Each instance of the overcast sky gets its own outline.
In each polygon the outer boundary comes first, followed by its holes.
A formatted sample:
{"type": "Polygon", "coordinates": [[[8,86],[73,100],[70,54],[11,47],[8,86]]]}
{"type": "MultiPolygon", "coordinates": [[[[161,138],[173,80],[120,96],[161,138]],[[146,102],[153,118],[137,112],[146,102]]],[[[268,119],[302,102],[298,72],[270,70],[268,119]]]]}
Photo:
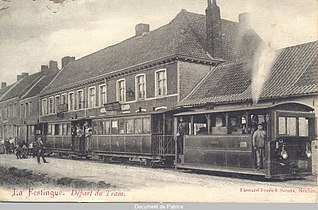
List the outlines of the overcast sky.
{"type": "MultiPolygon", "coordinates": [[[[50,0],[0,0],[0,81],[5,81],[9,84],[16,81],[16,75],[22,72],[34,73],[40,70],[40,65],[47,64],[49,60],[57,60],[60,67],[60,59],[67,55],[79,58],[105,47],[119,42],[134,35],[134,26],[139,23],[149,23],[152,30],[168,23],[183,9],[189,11],[204,14],[208,0],[50,0]]],[[[317,40],[317,0],[218,0],[222,18],[231,20],[238,21],[238,15],[243,12],[251,12],[253,27],[261,37],[275,48],[279,48],[317,40]]]]}

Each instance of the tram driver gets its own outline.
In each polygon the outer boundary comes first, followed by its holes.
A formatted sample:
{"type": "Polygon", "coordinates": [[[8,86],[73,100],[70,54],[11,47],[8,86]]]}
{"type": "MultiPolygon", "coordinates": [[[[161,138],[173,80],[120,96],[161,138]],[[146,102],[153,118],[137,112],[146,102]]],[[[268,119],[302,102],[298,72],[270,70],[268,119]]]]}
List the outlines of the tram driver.
{"type": "Polygon", "coordinates": [[[184,121],[182,117],[181,117],[179,121],[177,137],[177,151],[178,155],[182,155],[183,153],[183,149],[184,137],[187,133],[188,135],[188,124],[185,122],[184,121]]]}
{"type": "Polygon", "coordinates": [[[265,145],[266,133],[263,129],[263,127],[262,123],[260,123],[258,124],[258,128],[253,134],[253,147],[256,153],[256,156],[257,170],[262,169],[264,168],[265,156],[264,158],[265,150],[265,145]]]}

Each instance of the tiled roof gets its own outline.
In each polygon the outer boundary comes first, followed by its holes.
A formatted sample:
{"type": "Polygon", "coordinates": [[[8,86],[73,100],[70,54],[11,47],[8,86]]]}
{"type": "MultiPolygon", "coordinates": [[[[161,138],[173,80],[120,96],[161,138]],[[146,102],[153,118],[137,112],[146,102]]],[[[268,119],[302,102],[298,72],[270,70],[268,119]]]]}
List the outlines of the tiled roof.
{"type": "MultiPolygon", "coordinates": [[[[318,93],[318,76],[317,67],[318,60],[317,56],[318,50],[318,42],[312,42],[277,50],[278,55],[273,64],[268,78],[265,83],[260,96],[260,100],[275,98],[279,98],[318,93]]],[[[177,106],[186,106],[203,105],[206,103],[223,103],[243,101],[252,100],[252,94],[251,87],[253,63],[253,60],[239,60],[241,61],[232,62],[220,65],[210,72],[208,76],[184,99],[177,106]]]]}
{"type": "Polygon", "coordinates": [[[17,82],[13,88],[1,99],[1,101],[5,101],[13,98],[21,96],[27,92],[28,90],[28,88],[32,87],[32,86],[41,76],[41,72],[39,72],[30,75],[24,78],[17,82]]]}
{"type": "Polygon", "coordinates": [[[53,72],[50,74],[44,75],[29,91],[23,96],[23,100],[25,98],[29,98],[35,96],[41,92],[54,78],[57,74],[59,72],[53,72]]]}
{"type": "Polygon", "coordinates": [[[0,100],[2,96],[3,97],[9,89],[15,85],[15,83],[14,83],[12,84],[11,84],[5,87],[0,89],[0,100]]]}
{"type": "Polygon", "coordinates": [[[20,97],[26,98],[34,96],[40,93],[44,87],[48,85],[53,79],[56,75],[57,73],[56,71],[51,73],[39,72],[32,74],[24,78],[12,85],[12,88],[4,95],[3,96],[0,101],[4,101],[17,97],[22,98],[20,97]]]}
{"type": "MultiPolygon", "coordinates": [[[[181,56],[185,56],[198,59],[212,60],[213,58],[207,53],[206,44],[206,24],[205,15],[193,13],[182,10],[170,23],[147,33],[139,37],[132,37],[115,45],[103,49],[87,56],[81,58],[71,63],[60,72],[55,79],[43,93],[49,93],[60,89],[68,85],[86,80],[90,78],[97,77],[108,73],[125,69],[155,60],[177,55],[181,56]]],[[[224,55],[223,60],[233,59],[238,56],[244,55],[249,56],[255,51],[257,43],[261,41],[260,37],[252,30],[248,31],[243,37],[241,43],[238,39],[239,27],[238,23],[226,20],[222,20],[223,43],[224,55]],[[242,44],[246,44],[243,49],[242,44]]]]}

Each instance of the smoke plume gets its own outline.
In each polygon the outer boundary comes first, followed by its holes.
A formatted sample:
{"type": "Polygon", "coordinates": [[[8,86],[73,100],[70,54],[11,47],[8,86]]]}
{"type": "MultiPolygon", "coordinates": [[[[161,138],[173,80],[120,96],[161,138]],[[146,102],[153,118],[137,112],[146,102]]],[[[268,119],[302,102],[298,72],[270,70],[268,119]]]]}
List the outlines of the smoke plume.
{"type": "Polygon", "coordinates": [[[269,43],[265,44],[259,46],[257,55],[255,57],[252,75],[252,80],[251,87],[253,102],[255,104],[259,103],[258,102],[264,87],[264,85],[268,78],[270,74],[271,69],[277,56],[277,51],[273,49],[269,43]]]}

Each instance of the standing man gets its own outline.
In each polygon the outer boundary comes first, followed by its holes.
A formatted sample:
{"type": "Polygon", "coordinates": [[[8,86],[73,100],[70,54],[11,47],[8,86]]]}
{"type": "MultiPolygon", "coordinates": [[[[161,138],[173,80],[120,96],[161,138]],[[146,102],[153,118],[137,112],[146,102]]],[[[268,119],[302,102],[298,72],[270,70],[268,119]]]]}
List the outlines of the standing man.
{"type": "Polygon", "coordinates": [[[37,155],[37,161],[39,165],[40,163],[40,158],[41,156],[44,163],[49,163],[45,160],[44,155],[44,145],[41,139],[42,138],[37,138],[35,142],[35,151],[37,155]]]}
{"type": "Polygon", "coordinates": [[[188,127],[187,123],[184,122],[182,117],[181,119],[180,117],[179,125],[178,125],[177,142],[178,150],[178,154],[183,154],[183,151],[184,137],[187,133],[188,135],[188,127]]]}
{"type": "Polygon", "coordinates": [[[253,147],[256,153],[256,157],[257,169],[258,170],[262,168],[264,168],[264,158],[264,153],[265,145],[266,133],[263,129],[263,128],[262,124],[258,124],[258,129],[254,132],[253,137],[253,147]]]}

